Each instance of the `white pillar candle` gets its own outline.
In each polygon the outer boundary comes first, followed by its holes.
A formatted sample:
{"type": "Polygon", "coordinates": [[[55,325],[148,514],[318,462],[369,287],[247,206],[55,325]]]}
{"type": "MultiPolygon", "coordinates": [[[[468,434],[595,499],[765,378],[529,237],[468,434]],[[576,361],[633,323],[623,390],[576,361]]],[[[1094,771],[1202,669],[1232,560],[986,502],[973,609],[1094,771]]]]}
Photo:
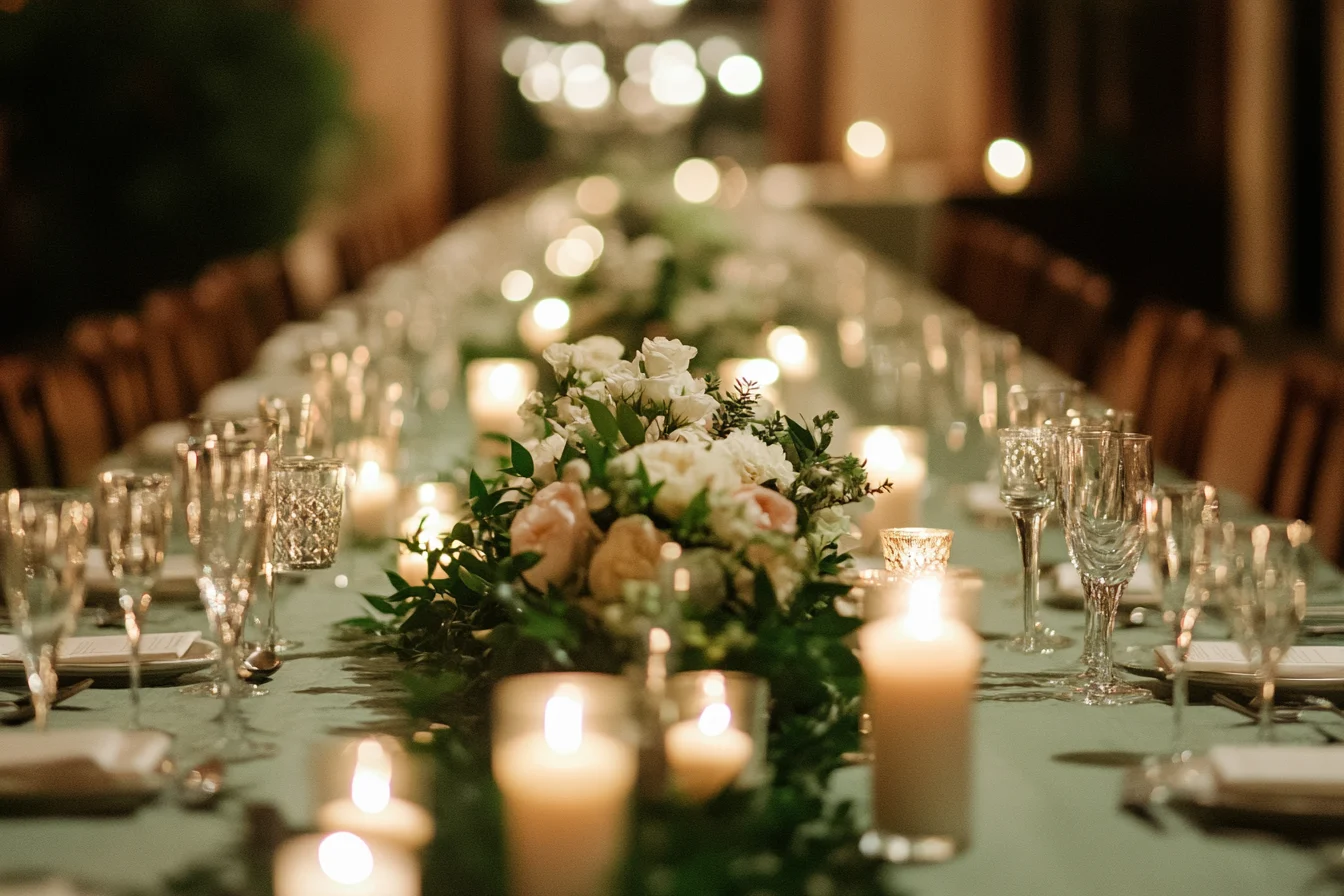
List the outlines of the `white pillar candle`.
{"type": "Polygon", "coordinates": [[[667,731],[665,737],[665,753],[676,789],[694,802],[703,802],[718,794],[737,779],[752,757],[754,746],[751,736],[733,726],[731,711],[726,703],[716,702],[705,707],[698,719],[688,719],[674,724],[667,731]]]}
{"type": "Polygon", "coordinates": [[[927,474],[927,463],[916,451],[915,440],[898,427],[879,426],[854,430],[852,451],[866,464],[870,484],[877,485],[888,479],[891,483],[891,490],[873,496],[874,508],[860,518],[863,550],[871,552],[878,548],[879,533],[882,528],[904,528],[920,525],[922,500],[927,474]]]}
{"type": "Polygon", "coordinates": [[[322,806],[317,815],[319,828],[329,831],[349,831],[368,839],[390,842],[407,849],[419,850],[432,840],[434,827],[429,813],[421,806],[392,795],[393,758],[376,739],[368,738],[358,743],[355,766],[352,773],[348,799],[335,800],[322,806]]]}
{"type": "Polygon", "coordinates": [[[386,843],[369,843],[349,831],[321,835],[310,835],[292,839],[283,844],[276,854],[273,877],[274,896],[417,896],[421,893],[419,865],[410,853],[386,843]]]}
{"type": "Polygon", "coordinates": [[[351,487],[349,503],[352,523],[356,535],[362,538],[382,538],[388,535],[391,527],[392,511],[396,503],[398,494],[398,484],[395,476],[382,470],[376,462],[368,461],[361,465],[351,487]]]}
{"type": "Polygon", "coordinates": [[[925,582],[929,587],[912,590],[902,613],[867,624],[860,631],[860,654],[866,681],[865,705],[872,721],[872,786],[874,827],[882,834],[917,841],[942,841],[957,850],[969,843],[971,816],[971,706],[978,674],[981,650],[979,640],[960,620],[944,616],[937,582],[925,582]]]}
{"type": "Polygon", "coordinates": [[[517,410],[536,386],[537,368],[529,361],[509,359],[479,359],[468,363],[466,370],[466,384],[469,413],[478,433],[497,432],[518,438],[522,431],[522,423],[517,410]]]}
{"type": "Polygon", "coordinates": [[[403,547],[399,547],[397,562],[397,574],[410,585],[417,586],[424,584],[430,576],[427,554],[409,552],[403,547]]]}
{"type": "Polygon", "coordinates": [[[545,705],[544,730],[521,734],[498,745],[493,752],[493,771],[502,795],[511,889],[513,896],[596,896],[610,891],[625,848],[630,798],[636,778],[636,758],[632,747],[604,734],[585,730],[582,691],[563,684],[545,705]]]}

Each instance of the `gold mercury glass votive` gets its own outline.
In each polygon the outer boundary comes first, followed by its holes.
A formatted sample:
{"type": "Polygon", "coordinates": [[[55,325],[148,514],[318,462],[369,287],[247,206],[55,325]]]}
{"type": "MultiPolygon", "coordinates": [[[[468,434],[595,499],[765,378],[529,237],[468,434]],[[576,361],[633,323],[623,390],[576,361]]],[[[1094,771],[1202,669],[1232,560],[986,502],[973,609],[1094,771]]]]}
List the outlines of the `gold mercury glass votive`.
{"type": "Polygon", "coordinates": [[[947,570],[953,536],[953,530],[919,527],[882,529],[880,533],[885,567],[889,570],[909,577],[942,576],[947,570]]]}
{"type": "Polygon", "coordinates": [[[667,698],[675,710],[675,720],[664,732],[665,757],[672,786],[683,797],[696,803],[707,801],[730,787],[752,787],[764,780],[768,723],[769,686],[764,680],[746,673],[710,670],[679,673],[668,680],[667,698]]]}
{"type": "Polygon", "coordinates": [[[627,846],[630,798],[636,782],[639,730],[634,711],[635,691],[625,679],[604,674],[547,674],[518,675],[503,680],[494,691],[493,773],[501,793],[510,891],[515,896],[600,896],[611,893],[627,846]]]}

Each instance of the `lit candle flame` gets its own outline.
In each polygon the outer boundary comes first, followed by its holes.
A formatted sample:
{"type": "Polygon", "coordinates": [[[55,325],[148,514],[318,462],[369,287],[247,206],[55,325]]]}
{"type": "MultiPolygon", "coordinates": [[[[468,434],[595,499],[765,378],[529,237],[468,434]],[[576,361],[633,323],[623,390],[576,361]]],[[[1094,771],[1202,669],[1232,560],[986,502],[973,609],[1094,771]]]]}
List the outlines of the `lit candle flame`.
{"type": "Polygon", "coordinates": [[[898,433],[886,426],[878,426],[864,440],[862,449],[863,459],[868,461],[870,468],[897,469],[904,465],[906,457],[902,439],[898,433]]]}
{"type": "Polygon", "coordinates": [[[544,711],[544,738],[548,746],[558,754],[569,755],[578,751],[583,741],[583,705],[581,692],[571,685],[562,685],[547,702],[544,711]]]}
{"type": "Polygon", "coordinates": [[[377,461],[366,461],[361,464],[357,478],[359,482],[370,483],[374,482],[381,476],[381,468],[377,461]]]}
{"type": "Polygon", "coordinates": [[[375,739],[367,739],[358,744],[357,757],[351,784],[351,801],[363,812],[372,814],[384,811],[391,802],[392,761],[386,750],[375,739]]]}
{"type": "Polygon", "coordinates": [[[724,702],[716,702],[707,705],[701,713],[698,722],[699,731],[709,737],[718,737],[724,734],[730,727],[732,716],[730,708],[724,702]]]}
{"type": "Polygon", "coordinates": [[[347,886],[355,886],[365,881],[372,875],[374,868],[372,852],[366,843],[357,835],[347,832],[336,832],[324,838],[318,846],[318,862],[323,873],[334,882],[347,886]]]}
{"type": "Polygon", "coordinates": [[[437,492],[436,485],[430,482],[426,482],[418,486],[417,493],[419,502],[423,508],[431,508],[435,504],[437,497],[437,492]]]}
{"type": "Polygon", "coordinates": [[[941,583],[935,578],[922,578],[910,583],[904,626],[911,636],[917,640],[926,641],[936,640],[942,633],[944,624],[941,594],[941,583]]]}

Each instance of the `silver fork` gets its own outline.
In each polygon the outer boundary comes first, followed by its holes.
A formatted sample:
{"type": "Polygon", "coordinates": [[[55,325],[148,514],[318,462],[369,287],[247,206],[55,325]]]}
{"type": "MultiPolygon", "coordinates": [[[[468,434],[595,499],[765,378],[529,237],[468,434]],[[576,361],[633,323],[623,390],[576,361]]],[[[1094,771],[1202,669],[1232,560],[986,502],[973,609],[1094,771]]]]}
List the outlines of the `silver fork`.
{"type": "MultiPolygon", "coordinates": [[[[1314,721],[1302,718],[1302,709],[1276,709],[1274,713],[1274,722],[1279,723],[1301,723],[1309,726],[1331,743],[1344,743],[1344,737],[1314,721]]],[[[1213,702],[1218,705],[1231,710],[1251,720],[1259,722],[1259,712],[1242,704],[1222,693],[1214,693],[1213,702]]]]}

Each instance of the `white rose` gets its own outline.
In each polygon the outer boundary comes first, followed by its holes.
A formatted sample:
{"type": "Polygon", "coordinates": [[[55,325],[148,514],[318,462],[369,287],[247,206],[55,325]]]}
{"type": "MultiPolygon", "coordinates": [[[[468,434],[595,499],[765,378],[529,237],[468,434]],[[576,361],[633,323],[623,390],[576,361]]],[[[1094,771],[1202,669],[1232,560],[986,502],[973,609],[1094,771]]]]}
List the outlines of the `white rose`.
{"type": "Polygon", "coordinates": [[[660,405],[669,405],[674,399],[695,394],[696,380],[688,373],[684,371],[678,373],[662,374],[649,377],[641,382],[641,394],[645,402],[660,405]]]}
{"type": "Polygon", "coordinates": [[[544,483],[553,482],[556,478],[556,463],[564,450],[567,443],[568,433],[561,427],[545,438],[535,442],[534,444],[524,443],[532,455],[534,466],[534,477],[544,483]]]}
{"type": "Polygon", "coordinates": [[[810,520],[812,530],[811,537],[818,548],[837,541],[841,538],[850,534],[852,523],[848,515],[840,508],[832,506],[815,513],[810,520]]]}
{"type": "Polygon", "coordinates": [[[663,483],[654,500],[654,507],[670,519],[678,519],[699,492],[706,489],[713,491],[734,491],[742,482],[728,458],[701,445],[667,440],[648,442],[635,447],[612,461],[615,472],[633,476],[641,461],[652,483],[663,483]]]}
{"type": "Polygon", "coordinates": [[[639,354],[643,361],[646,374],[650,377],[659,377],[670,374],[684,373],[688,371],[691,360],[697,355],[696,347],[683,345],[680,340],[658,337],[644,340],[639,354]]]}
{"type": "Polygon", "coordinates": [[[786,489],[794,482],[797,474],[779,445],[768,445],[753,434],[743,431],[736,431],[714,444],[714,450],[728,458],[745,483],[758,484],[773,480],[780,489],[786,489]]]}
{"type": "Polygon", "coordinates": [[[519,408],[518,411],[519,416],[525,419],[540,415],[543,410],[545,400],[543,394],[539,391],[533,391],[527,397],[519,408]]]}
{"type": "Polygon", "coordinates": [[[573,345],[570,360],[577,370],[601,373],[622,359],[625,347],[617,340],[609,336],[595,335],[586,338],[573,345]]]}
{"type": "Polygon", "coordinates": [[[641,379],[639,370],[636,363],[632,361],[619,361],[610,368],[605,374],[604,381],[609,395],[613,401],[632,401],[639,396],[641,388],[641,379]]]}
{"type": "Polygon", "coordinates": [[[544,350],[542,357],[552,368],[558,378],[563,378],[572,372],[574,364],[574,352],[575,346],[562,343],[553,343],[544,350]]]}
{"type": "Polygon", "coordinates": [[[674,430],[668,438],[671,440],[705,446],[710,445],[714,440],[707,430],[696,424],[681,426],[674,430]]]}
{"type": "Polygon", "coordinates": [[[671,401],[670,414],[679,424],[686,425],[696,423],[710,416],[718,409],[719,405],[716,399],[704,393],[697,393],[676,397],[671,401]]]}

